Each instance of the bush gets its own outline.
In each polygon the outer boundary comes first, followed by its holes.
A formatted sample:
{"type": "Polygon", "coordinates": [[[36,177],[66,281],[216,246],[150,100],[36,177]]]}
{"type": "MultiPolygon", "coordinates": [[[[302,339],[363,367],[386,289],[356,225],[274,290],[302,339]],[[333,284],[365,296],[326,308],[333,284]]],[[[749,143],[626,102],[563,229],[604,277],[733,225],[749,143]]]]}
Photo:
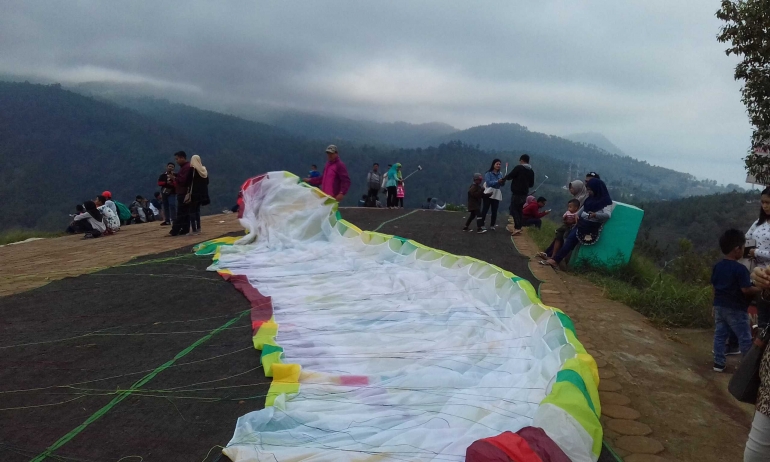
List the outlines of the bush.
{"type": "Polygon", "coordinates": [[[6,245],[11,243],[23,241],[27,239],[36,237],[43,238],[51,238],[63,235],[62,233],[43,232],[30,230],[13,229],[6,231],[0,232],[0,245],[6,245]]]}

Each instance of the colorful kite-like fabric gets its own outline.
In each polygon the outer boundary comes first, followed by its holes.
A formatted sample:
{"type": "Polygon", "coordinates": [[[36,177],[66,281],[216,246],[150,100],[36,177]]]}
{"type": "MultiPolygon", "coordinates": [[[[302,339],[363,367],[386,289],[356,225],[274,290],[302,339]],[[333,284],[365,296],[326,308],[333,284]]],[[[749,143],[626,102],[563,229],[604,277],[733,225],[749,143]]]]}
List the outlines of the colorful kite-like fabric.
{"type": "Polygon", "coordinates": [[[233,243],[227,239],[201,244],[199,253],[216,254],[212,267],[237,286],[252,303],[253,340],[267,376],[272,377],[266,408],[241,416],[224,454],[234,461],[457,461],[578,462],[597,461],[602,439],[597,366],[576,338],[572,321],[560,310],[542,305],[530,283],[486,262],[429,248],[407,239],[360,230],[340,217],[335,201],[287,172],[271,172],[245,182],[239,215],[248,235],[233,243]]]}

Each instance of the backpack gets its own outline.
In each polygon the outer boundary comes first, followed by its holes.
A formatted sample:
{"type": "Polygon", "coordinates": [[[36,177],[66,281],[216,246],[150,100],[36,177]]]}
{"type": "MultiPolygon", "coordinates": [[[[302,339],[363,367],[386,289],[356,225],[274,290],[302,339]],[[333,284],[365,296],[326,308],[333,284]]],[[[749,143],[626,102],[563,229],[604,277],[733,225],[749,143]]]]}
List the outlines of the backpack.
{"type": "Polygon", "coordinates": [[[120,202],[113,200],[113,202],[117,209],[119,218],[122,224],[131,221],[131,213],[127,206],[120,202]]]}
{"type": "Polygon", "coordinates": [[[143,209],[145,216],[145,222],[154,222],[155,220],[155,215],[152,209],[148,207],[144,207],[143,209]]]}

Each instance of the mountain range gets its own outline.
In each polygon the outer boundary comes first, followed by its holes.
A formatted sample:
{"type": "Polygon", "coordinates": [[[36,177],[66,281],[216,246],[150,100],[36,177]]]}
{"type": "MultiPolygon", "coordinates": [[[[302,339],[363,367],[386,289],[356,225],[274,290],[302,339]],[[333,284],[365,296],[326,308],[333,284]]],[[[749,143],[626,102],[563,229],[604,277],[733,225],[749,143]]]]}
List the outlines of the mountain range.
{"type": "Polygon", "coordinates": [[[567,198],[562,188],[570,171],[574,178],[581,178],[590,168],[600,171],[618,199],[630,201],[665,199],[727,190],[712,183],[699,181],[690,175],[655,166],[585,143],[530,131],[518,124],[495,124],[460,130],[442,123],[410,124],[402,122],[381,123],[284,111],[257,114],[241,108],[226,114],[148,97],[139,97],[118,92],[96,92],[90,86],[86,95],[65,89],[58,85],[0,82],[0,173],[4,180],[0,185],[0,212],[5,218],[0,224],[0,230],[12,228],[62,229],[75,205],[107,189],[120,201],[129,203],[137,193],[149,198],[156,189],[156,179],[177,149],[200,154],[211,173],[212,212],[232,205],[242,180],[263,171],[288,170],[304,176],[311,162],[323,167],[325,145],[336,143],[351,174],[354,186],[342,205],[354,205],[365,189],[365,175],[373,162],[402,162],[406,174],[420,165],[425,169],[408,182],[406,205],[415,208],[429,196],[463,204],[472,173],[486,170],[494,156],[513,166],[521,153],[529,152],[540,182],[545,181],[539,192],[557,201],[567,198]]]}

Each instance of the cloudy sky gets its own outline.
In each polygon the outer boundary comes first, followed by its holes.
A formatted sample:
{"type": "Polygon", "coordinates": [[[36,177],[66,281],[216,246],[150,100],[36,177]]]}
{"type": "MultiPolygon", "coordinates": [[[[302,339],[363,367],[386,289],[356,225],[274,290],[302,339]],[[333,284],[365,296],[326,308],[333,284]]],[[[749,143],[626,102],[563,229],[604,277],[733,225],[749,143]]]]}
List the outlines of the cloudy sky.
{"type": "Polygon", "coordinates": [[[514,1],[311,1],[304,2],[84,1],[62,3],[43,1],[4,2],[0,19],[0,73],[35,76],[67,83],[102,81],[147,84],[229,104],[253,102],[383,121],[446,122],[460,128],[496,122],[517,122],[533,130],[559,135],[585,131],[601,132],[632,157],[725,182],[744,182],[743,161],[751,131],[733,74],[736,58],[724,56],[724,46],[715,40],[721,23],[714,16],[719,0],[643,0],[622,3],[616,0],[514,1]]]}

